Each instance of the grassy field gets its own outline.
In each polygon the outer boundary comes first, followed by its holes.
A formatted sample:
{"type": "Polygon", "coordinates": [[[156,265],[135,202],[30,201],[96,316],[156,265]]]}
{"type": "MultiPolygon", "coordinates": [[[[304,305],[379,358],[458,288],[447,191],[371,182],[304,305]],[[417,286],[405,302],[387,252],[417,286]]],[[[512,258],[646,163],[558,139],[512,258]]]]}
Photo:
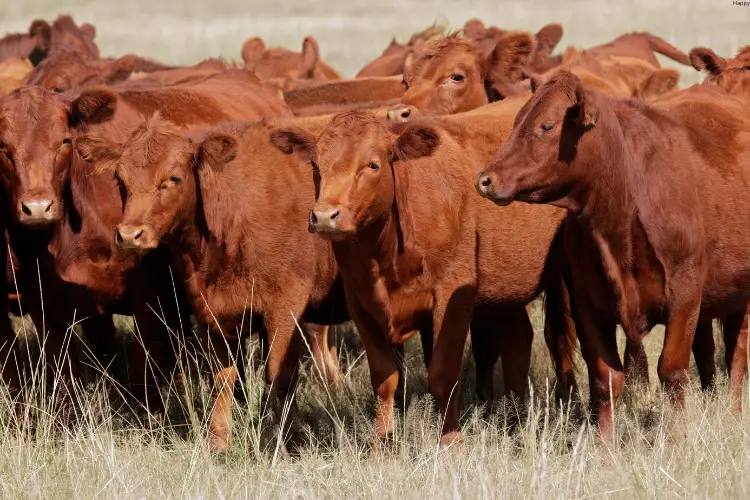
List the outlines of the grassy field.
{"type": "MultiPolygon", "coordinates": [[[[585,420],[572,419],[570,408],[558,408],[550,395],[552,370],[540,331],[543,318],[535,307],[536,339],[530,379],[530,404],[515,432],[506,428],[511,406],[486,420],[470,401],[474,389],[470,356],[466,358],[465,379],[461,396],[465,439],[463,449],[437,449],[439,421],[426,390],[426,377],[417,340],[407,345],[407,411],[399,419],[393,445],[373,456],[369,447],[375,406],[368,370],[355,334],[346,327],[335,332],[344,378],[336,388],[323,383],[306,364],[296,395],[312,443],[299,458],[289,459],[280,454],[278,432],[266,404],[259,362],[255,356],[242,390],[246,402],[235,406],[232,451],[218,457],[204,447],[206,395],[201,380],[193,378],[164,389],[170,412],[165,416],[132,412],[106,379],[75,391],[68,406],[58,387],[50,393],[35,375],[26,405],[14,405],[6,394],[0,394],[0,498],[435,498],[746,498],[750,497],[750,417],[732,415],[724,377],[713,394],[701,394],[694,376],[686,414],[674,414],[661,393],[655,371],[663,336],[659,329],[646,338],[652,379],[649,387],[628,387],[616,414],[617,441],[612,447],[601,443],[585,420]]],[[[94,22],[98,29],[97,41],[106,56],[133,52],[175,63],[189,63],[211,56],[237,57],[245,38],[257,34],[273,44],[298,48],[304,35],[315,34],[325,59],[348,76],[381,52],[392,36],[407,40],[409,34],[437,20],[457,28],[474,15],[499,26],[535,30],[550,21],[561,22],[566,30],[562,45],[590,46],[631,30],[649,30],[685,50],[700,44],[714,48],[719,54],[730,55],[746,42],[750,8],[732,6],[731,0],[678,2],[569,0],[506,1],[344,0],[281,2],[215,0],[208,3],[89,0],[0,2],[0,32],[25,30],[34,17],[52,18],[59,12],[72,13],[78,21],[94,22]]],[[[696,82],[700,76],[690,68],[680,68],[684,85],[696,82]]],[[[585,367],[579,358],[579,381],[584,400],[588,393],[585,367]]],[[[122,335],[132,335],[129,323],[123,321],[122,335]]],[[[750,395],[746,386],[744,406],[750,406],[750,395]]]]}

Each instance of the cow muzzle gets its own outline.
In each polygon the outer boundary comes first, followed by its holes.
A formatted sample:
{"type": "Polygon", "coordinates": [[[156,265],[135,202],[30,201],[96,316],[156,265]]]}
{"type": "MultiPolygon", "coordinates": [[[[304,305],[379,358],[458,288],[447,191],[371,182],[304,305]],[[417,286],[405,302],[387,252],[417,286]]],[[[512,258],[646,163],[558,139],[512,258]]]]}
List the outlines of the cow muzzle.
{"type": "Polygon", "coordinates": [[[415,107],[410,105],[399,104],[390,108],[387,113],[387,119],[392,122],[397,123],[404,123],[415,117],[417,113],[415,107]]]}
{"type": "Polygon", "coordinates": [[[311,233],[315,233],[326,239],[338,241],[346,237],[347,234],[351,232],[344,221],[346,212],[342,207],[327,207],[318,207],[311,209],[308,229],[311,233]]]}
{"type": "Polygon", "coordinates": [[[476,190],[481,196],[490,200],[500,206],[506,206],[513,202],[515,197],[516,189],[510,186],[498,187],[496,175],[487,171],[478,173],[475,183],[476,190]]]}
{"type": "Polygon", "coordinates": [[[58,209],[53,199],[34,198],[32,199],[25,199],[21,201],[19,205],[18,218],[20,223],[26,226],[45,226],[53,223],[58,220],[58,209]]]}
{"type": "Polygon", "coordinates": [[[152,234],[148,226],[142,225],[119,225],[116,231],[116,243],[122,248],[136,250],[149,250],[157,246],[152,234]]]}

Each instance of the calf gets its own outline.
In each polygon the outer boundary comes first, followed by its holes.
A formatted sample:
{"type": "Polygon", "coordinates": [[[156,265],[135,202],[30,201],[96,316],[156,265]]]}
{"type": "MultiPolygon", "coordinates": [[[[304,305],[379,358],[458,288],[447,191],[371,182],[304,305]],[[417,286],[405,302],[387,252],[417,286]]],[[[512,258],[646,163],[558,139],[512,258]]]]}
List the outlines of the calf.
{"type": "MultiPolygon", "coordinates": [[[[321,324],[334,324],[347,320],[345,305],[337,283],[337,269],[329,246],[307,232],[306,213],[314,198],[313,186],[307,182],[310,169],[298,166],[268,143],[268,124],[238,125],[189,137],[173,125],[155,116],[139,126],[124,142],[111,142],[101,137],[83,136],[77,143],[78,150],[102,169],[114,171],[123,192],[124,214],[115,234],[119,246],[134,253],[144,254],[155,249],[163,242],[169,248],[173,263],[186,287],[192,307],[200,321],[228,337],[235,328],[250,327],[264,332],[268,352],[267,375],[272,389],[283,404],[293,389],[300,348],[296,321],[306,320],[321,324]],[[269,220],[277,221],[271,231],[267,225],[269,220]],[[244,318],[249,310],[254,318],[244,318]]],[[[238,373],[226,355],[221,353],[224,369],[217,375],[216,402],[210,421],[210,447],[215,450],[229,447],[230,397],[238,373]]]]}
{"type": "Polygon", "coordinates": [[[696,70],[707,72],[704,85],[716,85],[732,95],[745,98],[750,97],[750,46],[741,48],[734,59],[725,59],[715,54],[711,49],[700,47],[692,49],[689,54],[691,64],[696,70]]]}
{"type": "Polygon", "coordinates": [[[480,194],[503,206],[515,201],[552,204],[570,210],[567,245],[572,267],[574,307],[579,319],[579,336],[592,383],[592,409],[598,414],[599,430],[606,439],[612,435],[613,403],[621,394],[624,378],[615,341],[615,325],[620,322],[630,342],[638,343],[655,323],[664,322],[668,326],[657,373],[676,404],[683,407],[691,345],[698,360],[713,356],[710,318],[724,318],[733,401],[739,410],[742,378],[746,368],[747,322],[742,323],[750,293],[750,260],[745,250],[750,243],[750,234],[739,228],[750,215],[750,207],[742,188],[750,179],[750,116],[743,102],[716,90],[697,86],[670,95],[650,105],[638,100],[616,100],[585,88],[576,76],[562,71],[541,86],[517,116],[513,133],[475,183],[480,194]]]}
{"type": "Polygon", "coordinates": [[[467,182],[478,169],[473,152],[462,147],[450,133],[435,123],[418,123],[408,128],[395,140],[383,123],[365,113],[349,112],[336,116],[317,138],[303,129],[279,129],[270,136],[280,149],[313,166],[316,202],[309,216],[310,229],[331,243],[342,275],[349,311],[363,339],[370,367],[372,384],[379,399],[376,414],[376,437],[384,437],[393,430],[394,395],[399,384],[398,361],[392,347],[401,344],[417,331],[426,332],[434,339],[428,368],[429,384],[444,418],[442,443],[446,443],[460,437],[458,418],[459,382],[463,347],[470,324],[475,345],[479,387],[486,383],[487,368],[501,354],[507,393],[523,399],[533,332],[523,306],[538,294],[557,263],[549,257],[561,219],[560,210],[517,210],[496,224],[487,224],[485,218],[478,215],[488,208],[474,200],[467,182]],[[509,334],[500,336],[495,330],[498,323],[507,320],[509,334]]]}

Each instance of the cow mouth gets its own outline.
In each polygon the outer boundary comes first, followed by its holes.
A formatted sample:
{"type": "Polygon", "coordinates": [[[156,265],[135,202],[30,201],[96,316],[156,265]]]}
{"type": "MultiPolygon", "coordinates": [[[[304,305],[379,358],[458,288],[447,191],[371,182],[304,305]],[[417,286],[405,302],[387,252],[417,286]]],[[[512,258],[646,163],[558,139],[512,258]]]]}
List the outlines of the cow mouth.
{"type": "Polygon", "coordinates": [[[309,229],[310,232],[315,234],[324,240],[336,242],[342,241],[346,239],[353,234],[353,231],[344,230],[340,229],[322,228],[317,228],[313,226],[310,226],[309,229]]]}

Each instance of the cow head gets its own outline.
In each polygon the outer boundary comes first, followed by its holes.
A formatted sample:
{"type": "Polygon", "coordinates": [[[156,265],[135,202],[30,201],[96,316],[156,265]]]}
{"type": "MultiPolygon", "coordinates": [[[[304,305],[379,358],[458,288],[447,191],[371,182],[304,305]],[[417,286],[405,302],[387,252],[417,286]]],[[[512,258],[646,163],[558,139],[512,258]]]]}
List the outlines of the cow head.
{"type": "Polygon", "coordinates": [[[195,209],[195,186],[193,172],[196,148],[190,139],[181,135],[175,126],[161,119],[156,113],[153,117],[139,125],[124,143],[114,142],[96,134],[83,135],[76,139],[75,146],[79,154],[98,172],[111,172],[118,181],[123,201],[123,218],[116,231],[115,240],[120,247],[144,252],[157,248],[164,237],[186,220],[195,209]]]}
{"type": "Polygon", "coordinates": [[[689,54],[690,62],[696,70],[707,72],[704,84],[716,85],[732,95],[744,97],[750,97],[750,46],[740,49],[735,59],[725,59],[715,54],[711,49],[699,47],[691,50],[689,54]]]}
{"type": "Polygon", "coordinates": [[[310,213],[309,230],[328,240],[342,241],[389,217],[394,204],[395,191],[394,162],[431,155],[439,143],[439,138],[433,129],[412,127],[396,138],[380,121],[369,115],[358,112],[348,112],[336,116],[323,131],[318,139],[300,129],[290,129],[278,130],[271,133],[271,141],[285,154],[296,154],[310,163],[313,170],[316,187],[316,202],[310,213]]]}
{"type": "Polygon", "coordinates": [[[486,54],[481,54],[473,42],[454,35],[428,43],[404,75],[405,92],[399,104],[392,107],[388,112],[388,119],[394,122],[405,122],[419,115],[437,115],[458,113],[471,110],[487,103],[523,92],[517,84],[523,77],[523,69],[533,54],[535,43],[531,35],[521,32],[505,32],[486,54]]]}
{"type": "Polygon", "coordinates": [[[35,85],[58,93],[70,90],[104,83],[102,72],[104,68],[102,62],[83,56],[78,52],[66,50],[59,50],[39,63],[26,77],[23,83],[27,85],[35,85]]]}
{"type": "Polygon", "coordinates": [[[309,36],[304,39],[301,53],[279,48],[267,49],[263,41],[257,36],[246,41],[242,49],[242,56],[247,68],[253,71],[262,80],[282,78],[303,79],[314,78],[319,60],[319,49],[315,37],[309,36]]]}
{"type": "Polygon", "coordinates": [[[0,100],[0,178],[9,198],[12,215],[17,222],[28,226],[43,227],[59,221],[63,215],[63,192],[67,183],[71,159],[73,137],[89,125],[105,122],[113,117],[116,104],[116,96],[108,90],[94,90],[85,92],[75,99],[34,87],[23,87],[0,100]]]}
{"type": "Polygon", "coordinates": [[[500,205],[506,205],[516,200],[532,203],[557,203],[568,195],[578,172],[580,162],[575,162],[587,135],[596,125],[599,113],[598,96],[586,88],[578,77],[567,71],[561,70],[540,86],[532,82],[533,95],[516,117],[512,134],[495,155],[486,170],[477,175],[476,188],[480,195],[489,199],[500,205]]]}

